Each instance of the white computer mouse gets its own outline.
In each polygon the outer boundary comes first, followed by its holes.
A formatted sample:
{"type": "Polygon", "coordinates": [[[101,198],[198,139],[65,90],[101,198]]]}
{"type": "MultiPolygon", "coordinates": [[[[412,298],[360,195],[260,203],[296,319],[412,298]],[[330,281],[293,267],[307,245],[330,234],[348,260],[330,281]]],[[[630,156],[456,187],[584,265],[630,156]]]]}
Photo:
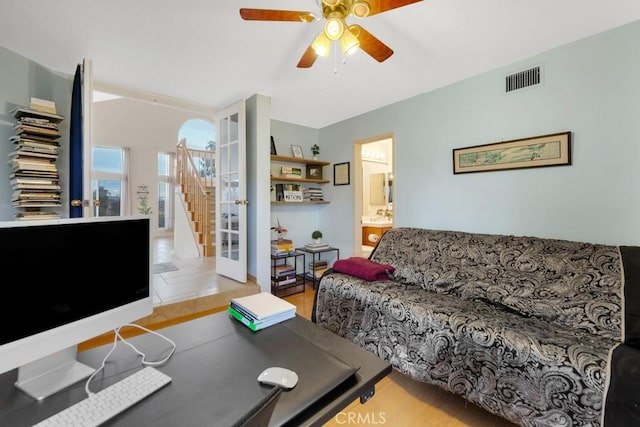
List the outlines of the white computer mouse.
{"type": "Polygon", "coordinates": [[[285,368],[279,367],[269,367],[260,374],[257,379],[260,383],[272,385],[279,386],[286,389],[294,388],[298,381],[298,377],[295,372],[285,368]]]}

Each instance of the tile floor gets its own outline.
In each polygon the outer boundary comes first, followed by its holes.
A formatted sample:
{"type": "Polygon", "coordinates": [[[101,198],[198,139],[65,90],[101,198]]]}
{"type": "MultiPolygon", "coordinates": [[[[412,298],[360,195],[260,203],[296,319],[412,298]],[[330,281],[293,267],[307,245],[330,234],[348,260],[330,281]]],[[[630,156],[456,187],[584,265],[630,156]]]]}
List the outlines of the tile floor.
{"type": "Polygon", "coordinates": [[[179,270],[153,274],[154,305],[159,306],[226,292],[240,289],[247,286],[217,274],[215,268],[215,257],[204,257],[193,259],[181,259],[176,256],[173,249],[173,237],[159,237],[153,239],[153,263],[159,263],[172,262],[179,270]]]}

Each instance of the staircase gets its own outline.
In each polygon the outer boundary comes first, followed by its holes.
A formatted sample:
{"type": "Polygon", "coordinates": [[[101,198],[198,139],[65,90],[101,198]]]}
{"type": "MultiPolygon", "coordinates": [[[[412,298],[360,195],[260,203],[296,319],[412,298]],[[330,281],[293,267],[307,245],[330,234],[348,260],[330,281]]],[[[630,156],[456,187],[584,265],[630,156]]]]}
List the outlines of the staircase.
{"type": "Polygon", "coordinates": [[[200,247],[202,256],[215,256],[215,177],[214,173],[215,163],[215,153],[211,151],[199,150],[187,148],[184,138],[177,144],[177,158],[176,183],[180,190],[191,222],[191,227],[200,247]]]}

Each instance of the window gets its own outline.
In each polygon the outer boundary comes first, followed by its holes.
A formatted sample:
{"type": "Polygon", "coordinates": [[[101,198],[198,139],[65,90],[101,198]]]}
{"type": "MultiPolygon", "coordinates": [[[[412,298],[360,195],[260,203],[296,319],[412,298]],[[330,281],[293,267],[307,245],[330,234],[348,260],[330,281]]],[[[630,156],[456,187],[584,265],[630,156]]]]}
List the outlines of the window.
{"type": "Polygon", "coordinates": [[[94,216],[121,216],[125,214],[128,201],[128,196],[127,192],[128,184],[128,149],[124,148],[92,146],[91,190],[93,202],[100,202],[94,204],[94,216]]]}
{"type": "Polygon", "coordinates": [[[185,139],[187,148],[191,150],[192,157],[196,165],[199,169],[200,175],[205,181],[206,185],[212,185],[216,175],[215,166],[215,157],[210,153],[215,153],[216,149],[215,136],[215,126],[211,122],[201,119],[192,119],[185,122],[180,129],[179,134],[179,140],[185,139]]]}
{"type": "Polygon", "coordinates": [[[180,127],[178,140],[186,139],[187,148],[198,150],[211,151],[215,151],[215,128],[214,124],[206,120],[200,119],[189,119],[180,127]]]}
{"type": "Polygon", "coordinates": [[[170,153],[158,153],[158,184],[157,217],[158,229],[169,230],[173,229],[173,218],[172,214],[173,210],[173,188],[172,184],[174,174],[173,170],[174,156],[170,153]]]}

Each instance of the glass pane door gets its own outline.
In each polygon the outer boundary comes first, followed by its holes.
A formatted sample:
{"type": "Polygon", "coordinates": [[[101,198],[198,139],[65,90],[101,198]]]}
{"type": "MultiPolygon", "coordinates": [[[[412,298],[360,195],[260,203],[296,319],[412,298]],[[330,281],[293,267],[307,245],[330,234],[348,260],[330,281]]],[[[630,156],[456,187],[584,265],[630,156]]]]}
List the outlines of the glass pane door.
{"type": "Polygon", "coordinates": [[[111,180],[100,179],[96,180],[92,180],[92,199],[99,202],[94,208],[94,216],[118,216],[122,215],[122,206],[121,202],[122,188],[122,182],[118,180],[111,180]]]}
{"type": "Polygon", "coordinates": [[[246,165],[245,156],[245,132],[244,103],[243,101],[218,114],[216,121],[217,138],[216,169],[216,269],[218,273],[244,283],[247,279],[246,251],[246,198],[245,169],[246,165]]]}

